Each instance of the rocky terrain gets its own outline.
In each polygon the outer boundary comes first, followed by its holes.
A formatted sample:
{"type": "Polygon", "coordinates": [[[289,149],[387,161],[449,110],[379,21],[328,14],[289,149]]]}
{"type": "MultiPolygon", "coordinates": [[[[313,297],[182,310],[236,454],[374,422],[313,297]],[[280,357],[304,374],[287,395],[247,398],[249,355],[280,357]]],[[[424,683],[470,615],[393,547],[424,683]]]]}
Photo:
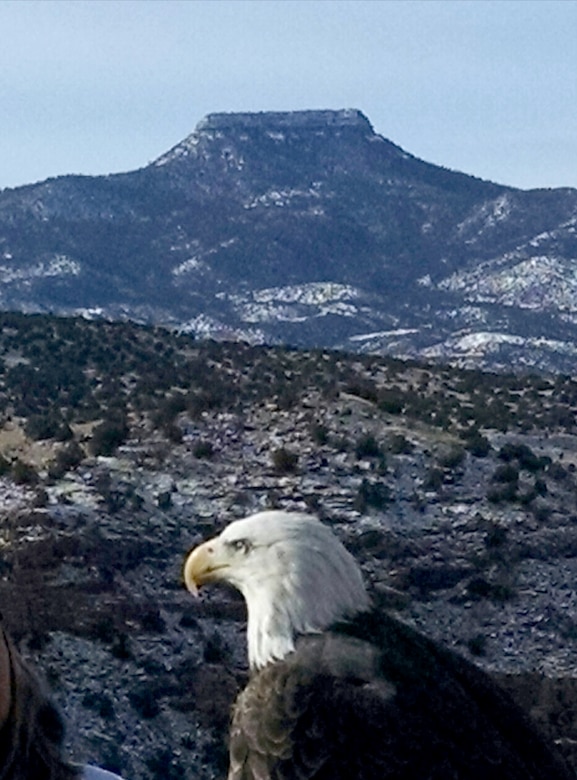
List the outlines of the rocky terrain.
{"type": "Polygon", "coordinates": [[[359,110],[209,114],[184,141],[141,170],[101,177],[67,176],[0,192],[0,307],[4,310],[47,312],[162,324],[201,336],[374,353],[442,361],[462,366],[506,370],[510,365],[548,371],[570,372],[576,361],[577,324],[575,260],[577,256],[577,189],[521,191],[425,163],[374,131],[368,119],[359,110]]]}
{"type": "Polygon", "coordinates": [[[71,754],[143,780],[217,778],[225,774],[228,709],[246,675],[243,603],[233,591],[210,588],[196,601],[182,587],[181,569],[186,550],[233,519],[269,506],[313,511],[332,526],[360,562],[376,601],[481,666],[504,683],[577,768],[577,598],[574,585],[577,572],[577,383],[568,376],[501,375],[322,350],[302,351],[228,343],[200,342],[162,330],[119,324],[5,314],[0,319],[0,472],[1,609],[23,652],[41,668],[67,716],[71,754]]]}

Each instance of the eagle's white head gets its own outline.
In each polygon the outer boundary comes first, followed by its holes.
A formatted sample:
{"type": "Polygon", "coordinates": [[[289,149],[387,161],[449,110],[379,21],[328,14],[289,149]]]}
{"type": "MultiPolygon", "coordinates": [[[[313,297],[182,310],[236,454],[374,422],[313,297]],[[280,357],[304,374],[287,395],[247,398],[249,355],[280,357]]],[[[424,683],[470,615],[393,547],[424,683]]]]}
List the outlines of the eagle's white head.
{"type": "Polygon", "coordinates": [[[189,590],[196,595],[201,584],[223,580],[236,587],[244,596],[248,610],[248,654],[251,668],[261,668],[271,661],[282,659],[293,650],[298,635],[321,632],[335,622],[352,616],[369,608],[369,600],[357,562],[327,527],[310,515],[280,511],[266,511],[233,522],[218,536],[195,548],[187,557],[184,568],[184,579],[189,590]]]}

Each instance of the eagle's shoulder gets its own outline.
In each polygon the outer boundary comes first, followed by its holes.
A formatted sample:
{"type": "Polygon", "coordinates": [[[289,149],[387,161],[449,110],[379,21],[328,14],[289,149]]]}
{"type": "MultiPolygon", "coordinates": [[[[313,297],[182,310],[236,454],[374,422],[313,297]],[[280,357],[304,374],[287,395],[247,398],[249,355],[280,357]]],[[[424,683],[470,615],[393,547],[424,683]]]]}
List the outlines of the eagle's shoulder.
{"type": "Polygon", "coordinates": [[[479,780],[490,776],[496,780],[526,780],[546,777],[561,780],[570,776],[529,721],[491,679],[469,662],[424,637],[409,626],[385,614],[366,614],[339,624],[323,634],[301,636],[293,653],[255,673],[235,704],[231,734],[231,764],[229,780],[286,780],[312,778],[316,780],[366,780],[456,776],[479,780]]]}
{"type": "MultiPolygon", "coordinates": [[[[354,730],[364,727],[369,720],[382,721],[387,705],[395,699],[395,687],[380,674],[381,659],[379,648],[367,640],[335,631],[325,633],[300,637],[293,652],[284,659],[271,664],[254,673],[235,703],[230,738],[230,765],[229,780],[261,778],[325,777],[347,777],[347,773],[334,770],[339,762],[346,771],[346,764],[337,757],[347,750],[355,739],[354,730]]],[[[363,761],[370,761],[370,752],[382,749],[376,743],[372,748],[364,748],[363,761]]]]}

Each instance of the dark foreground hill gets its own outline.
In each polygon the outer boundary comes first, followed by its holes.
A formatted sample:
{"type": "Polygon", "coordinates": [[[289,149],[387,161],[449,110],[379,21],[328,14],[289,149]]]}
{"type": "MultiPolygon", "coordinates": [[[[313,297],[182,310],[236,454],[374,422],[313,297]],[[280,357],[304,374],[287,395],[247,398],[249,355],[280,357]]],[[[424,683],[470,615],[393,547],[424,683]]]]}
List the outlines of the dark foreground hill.
{"type": "Polygon", "coordinates": [[[577,574],[577,383],[571,378],[499,375],[320,350],[302,351],[228,343],[200,342],[156,328],[40,316],[4,315],[0,318],[0,495],[2,500],[0,606],[22,649],[40,665],[66,712],[73,753],[142,780],[222,778],[229,705],[246,676],[243,604],[229,591],[211,591],[195,602],[181,586],[181,565],[187,549],[232,518],[271,506],[315,511],[332,526],[360,561],[377,600],[480,665],[508,686],[577,768],[577,598],[574,585],[577,574]]]}
{"type": "Polygon", "coordinates": [[[374,132],[367,118],[357,110],[248,114],[213,114],[202,120],[192,134],[159,159],[135,172],[100,177],[66,176],[0,193],[0,308],[22,311],[46,311],[170,325],[200,335],[243,338],[255,343],[275,343],[448,360],[462,365],[507,368],[511,365],[569,372],[576,361],[577,289],[575,279],[577,190],[569,189],[521,191],[425,163],[374,132]]]}

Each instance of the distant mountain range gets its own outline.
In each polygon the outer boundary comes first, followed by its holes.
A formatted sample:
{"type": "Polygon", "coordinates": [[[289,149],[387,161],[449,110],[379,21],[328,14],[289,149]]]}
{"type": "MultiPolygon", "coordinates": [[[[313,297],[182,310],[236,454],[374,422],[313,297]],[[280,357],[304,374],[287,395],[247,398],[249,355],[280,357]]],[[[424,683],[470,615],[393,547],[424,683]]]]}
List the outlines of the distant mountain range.
{"type": "Polygon", "coordinates": [[[153,163],[137,171],[106,176],[66,176],[0,192],[0,309],[123,319],[167,325],[202,336],[325,347],[439,360],[494,369],[514,367],[570,373],[577,362],[577,189],[521,191],[425,163],[374,132],[368,119],[358,110],[322,111],[211,114],[200,122],[192,134],[153,163]]]}

